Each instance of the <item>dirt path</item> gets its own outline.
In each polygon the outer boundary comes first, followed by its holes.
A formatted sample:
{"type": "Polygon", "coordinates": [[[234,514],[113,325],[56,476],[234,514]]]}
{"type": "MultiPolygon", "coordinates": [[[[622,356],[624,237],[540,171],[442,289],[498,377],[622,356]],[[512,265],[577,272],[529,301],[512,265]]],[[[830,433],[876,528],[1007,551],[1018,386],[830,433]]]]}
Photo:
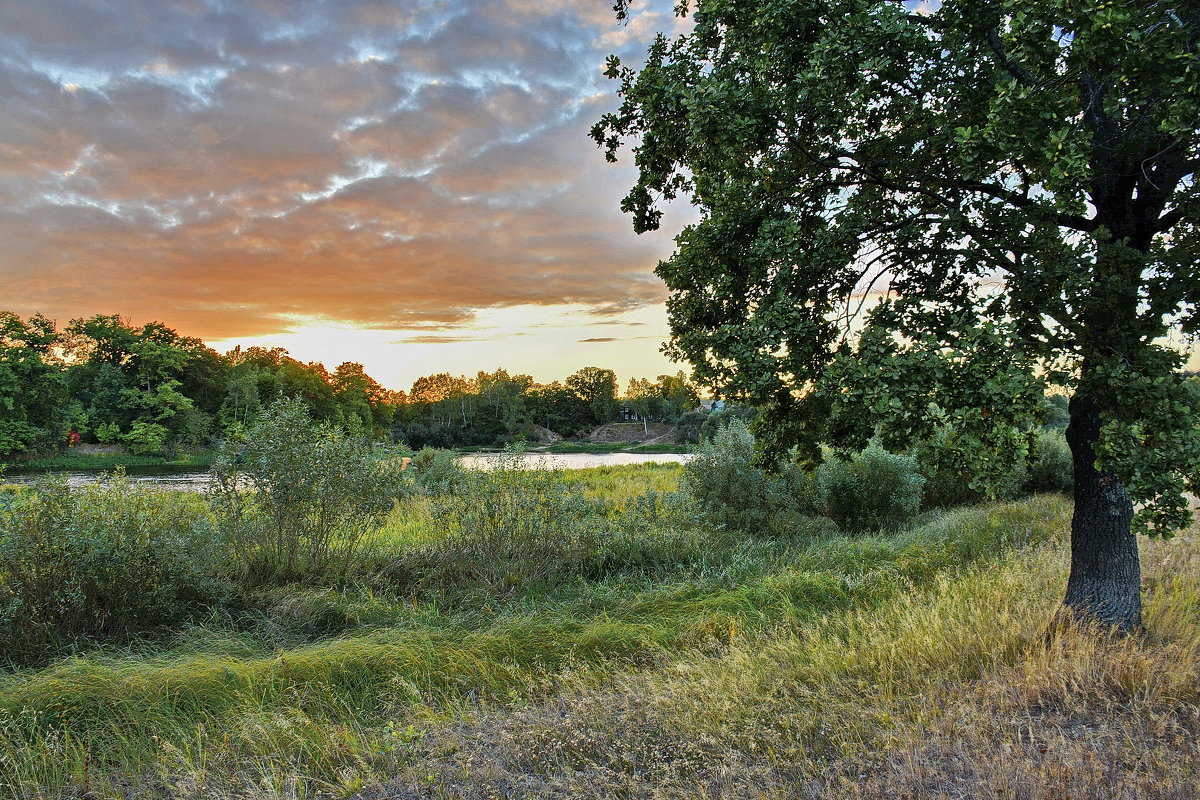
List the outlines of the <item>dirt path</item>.
{"type": "Polygon", "coordinates": [[[672,430],[651,439],[641,442],[642,445],[661,444],[674,444],[678,443],[675,441],[676,431],[672,430]]]}

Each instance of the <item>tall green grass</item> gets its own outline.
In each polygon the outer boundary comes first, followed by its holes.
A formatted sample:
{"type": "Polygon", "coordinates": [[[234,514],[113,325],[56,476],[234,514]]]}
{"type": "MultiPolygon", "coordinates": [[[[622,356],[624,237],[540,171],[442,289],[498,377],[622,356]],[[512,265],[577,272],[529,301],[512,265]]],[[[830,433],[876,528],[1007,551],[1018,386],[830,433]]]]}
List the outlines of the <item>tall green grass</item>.
{"type": "Polygon", "coordinates": [[[382,594],[369,586],[313,597],[318,588],[279,590],[276,609],[291,601],[298,617],[320,601],[331,615],[345,614],[346,630],[333,637],[272,651],[262,631],[245,628],[239,633],[220,621],[179,634],[178,645],[106,650],[69,659],[42,670],[19,670],[0,678],[0,782],[28,796],[64,785],[106,792],[144,780],[146,793],[170,794],[179,780],[271,797],[350,788],[402,768],[416,735],[404,731],[479,702],[506,703],[543,695],[585,673],[600,677],[640,666],[688,663],[699,653],[724,653],[758,632],[802,629],[825,616],[885,607],[915,586],[928,586],[965,563],[1006,559],[1011,547],[1043,541],[1063,527],[1066,506],[1057,500],[951,513],[898,539],[835,537],[824,542],[732,540],[696,550],[696,557],[668,575],[618,573],[596,583],[578,580],[509,597],[480,597],[478,605],[382,594]],[[354,613],[367,621],[355,627],[354,613]]]}
{"type": "Polygon", "coordinates": [[[160,467],[176,469],[206,470],[212,463],[217,454],[215,450],[198,450],[181,453],[175,456],[142,456],[125,453],[107,454],[78,454],[70,452],[57,455],[23,461],[11,466],[10,471],[84,471],[109,472],[120,467],[160,467]]]}
{"type": "Polygon", "coordinates": [[[589,497],[616,505],[626,504],[649,492],[662,494],[674,491],[678,488],[679,479],[683,468],[681,464],[667,463],[648,463],[632,465],[621,465],[565,470],[559,473],[560,479],[569,485],[581,487],[589,497]]]}

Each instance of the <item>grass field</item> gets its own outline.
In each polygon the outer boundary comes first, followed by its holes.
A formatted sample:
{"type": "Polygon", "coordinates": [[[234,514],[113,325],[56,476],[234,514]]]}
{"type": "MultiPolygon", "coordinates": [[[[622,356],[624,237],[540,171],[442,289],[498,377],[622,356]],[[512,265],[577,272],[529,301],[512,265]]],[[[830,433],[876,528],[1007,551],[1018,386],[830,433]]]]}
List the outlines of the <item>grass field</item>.
{"type": "Polygon", "coordinates": [[[419,496],[402,503],[364,545],[362,575],[330,585],[295,584],[260,588],[231,609],[153,637],[81,649],[70,658],[0,674],[0,782],[16,797],[523,797],[977,797],[1186,798],[1197,777],[1200,550],[1193,535],[1146,546],[1147,635],[1120,641],[1068,629],[1049,639],[1046,630],[1062,590],[1069,504],[1057,497],[928,514],[905,531],[885,536],[841,536],[823,527],[782,539],[728,534],[679,523],[668,500],[681,472],[678,465],[639,465],[557,473],[554,479],[585,493],[608,540],[602,573],[547,572],[522,583],[424,585],[402,581],[418,555],[454,536],[434,517],[434,501],[419,496]]]}
{"type": "Polygon", "coordinates": [[[1185,540],[1148,545],[1147,631],[1140,637],[1118,639],[1090,630],[1048,628],[1063,587],[1064,551],[1060,543],[1016,551],[1014,557],[949,572],[879,604],[837,611],[810,625],[774,625],[730,636],[729,646],[718,653],[694,652],[656,668],[576,675],[545,698],[469,710],[452,724],[436,723],[413,732],[413,753],[400,775],[363,793],[362,798],[429,797],[913,798],[1145,798],[1194,798],[1200,777],[1196,738],[1200,730],[1200,609],[1197,579],[1200,555],[1195,528],[1185,540]]]}

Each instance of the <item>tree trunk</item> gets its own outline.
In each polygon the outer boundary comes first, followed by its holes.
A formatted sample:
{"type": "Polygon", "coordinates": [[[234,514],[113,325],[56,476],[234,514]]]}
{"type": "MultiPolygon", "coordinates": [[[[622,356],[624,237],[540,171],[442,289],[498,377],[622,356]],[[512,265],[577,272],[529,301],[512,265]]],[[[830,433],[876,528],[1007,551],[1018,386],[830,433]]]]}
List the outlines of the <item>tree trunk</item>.
{"type": "Polygon", "coordinates": [[[1064,607],[1078,618],[1100,622],[1124,632],[1132,632],[1141,624],[1140,568],[1137,538],[1131,530],[1132,504],[1122,483],[1114,475],[1096,469],[1094,448],[1100,434],[1100,414],[1085,375],[1079,390],[1069,403],[1070,417],[1067,438],[1072,452],[1074,473],[1074,507],[1071,536],[1071,565],[1064,607]]]}

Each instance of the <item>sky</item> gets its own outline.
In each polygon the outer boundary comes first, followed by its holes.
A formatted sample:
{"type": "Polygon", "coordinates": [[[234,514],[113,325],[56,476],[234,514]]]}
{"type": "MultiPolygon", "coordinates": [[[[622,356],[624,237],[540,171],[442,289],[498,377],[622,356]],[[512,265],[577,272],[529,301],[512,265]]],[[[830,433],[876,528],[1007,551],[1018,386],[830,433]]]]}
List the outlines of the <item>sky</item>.
{"type": "Polygon", "coordinates": [[[677,31],[671,0],[640,2],[629,24],[617,24],[607,0],[61,0],[50,3],[0,0],[0,310],[45,314],[65,325],[71,318],[118,313],[136,324],[156,320],[225,352],[236,344],[285,347],[300,360],[357,361],[386,386],[405,389],[420,375],[445,371],[468,374],[501,367],[548,382],[588,365],[613,368],[621,380],[679,370],[658,352],[667,335],[664,288],[652,271],[692,212],[676,203],[660,232],[637,237],[618,203],[636,177],[628,159],[610,166],[586,132],[616,102],[615,84],[600,73],[610,52],[635,65],[656,31],[677,31]]]}

